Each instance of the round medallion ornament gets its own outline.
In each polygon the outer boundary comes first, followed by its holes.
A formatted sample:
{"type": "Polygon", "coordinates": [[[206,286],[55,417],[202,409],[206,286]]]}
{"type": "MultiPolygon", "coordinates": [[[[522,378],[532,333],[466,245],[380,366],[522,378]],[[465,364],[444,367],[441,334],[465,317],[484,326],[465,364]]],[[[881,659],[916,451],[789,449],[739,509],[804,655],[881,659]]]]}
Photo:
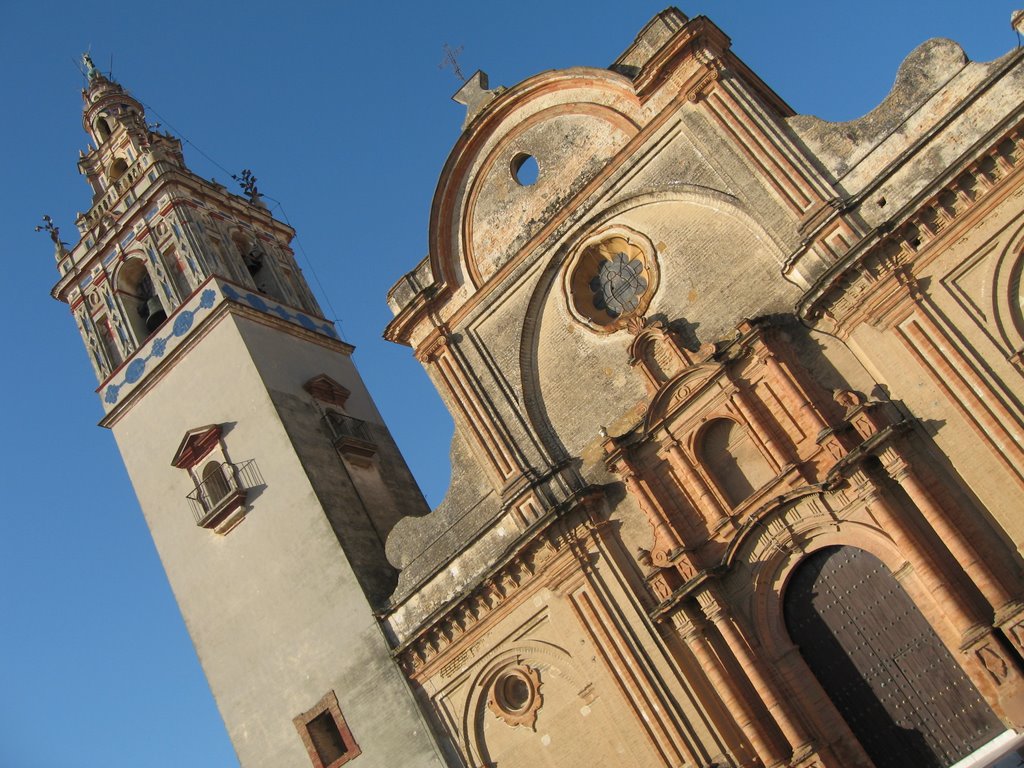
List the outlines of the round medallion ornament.
{"type": "Polygon", "coordinates": [[[142,376],[145,371],[146,364],[145,359],[137,358],[132,360],[126,368],[124,378],[127,383],[132,384],[138,381],[142,376]]]}
{"type": "Polygon", "coordinates": [[[172,330],[174,336],[180,337],[187,333],[192,326],[194,319],[194,312],[186,309],[181,311],[173,323],[172,330]]]}
{"type": "Polygon", "coordinates": [[[496,716],[512,727],[523,725],[533,728],[543,701],[540,691],[540,674],[538,670],[525,664],[518,664],[503,671],[495,678],[487,699],[487,705],[496,716]]]}

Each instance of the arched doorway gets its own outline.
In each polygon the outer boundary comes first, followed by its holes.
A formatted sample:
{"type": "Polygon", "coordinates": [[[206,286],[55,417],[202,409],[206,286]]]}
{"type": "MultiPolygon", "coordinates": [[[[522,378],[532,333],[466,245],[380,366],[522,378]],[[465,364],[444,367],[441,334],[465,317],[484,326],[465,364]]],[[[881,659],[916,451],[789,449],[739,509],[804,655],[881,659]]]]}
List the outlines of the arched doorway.
{"type": "Polygon", "coordinates": [[[946,768],[999,735],[1005,729],[888,568],[870,553],[851,547],[830,547],[815,552],[798,565],[785,589],[784,604],[785,625],[801,654],[877,768],[946,768]]]}

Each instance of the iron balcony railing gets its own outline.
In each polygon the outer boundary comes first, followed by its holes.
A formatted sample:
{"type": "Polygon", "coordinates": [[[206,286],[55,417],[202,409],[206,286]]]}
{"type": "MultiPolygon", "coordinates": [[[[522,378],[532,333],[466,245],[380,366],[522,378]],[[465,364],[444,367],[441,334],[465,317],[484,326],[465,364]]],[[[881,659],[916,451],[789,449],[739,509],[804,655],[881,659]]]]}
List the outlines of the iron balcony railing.
{"type": "Polygon", "coordinates": [[[332,411],[325,414],[324,419],[335,447],[348,460],[368,466],[369,461],[378,451],[367,423],[359,419],[332,411]]]}
{"type": "Polygon", "coordinates": [[[204,478],[187,497],[197,524],[204,527],[213,526],[224,516],[240,506],[244,501],[248,490],[263,484],[263,480],[254,458],[237,465],[227,462],[217,464],[214,468],[204,471],[204,478]]]}
{"type": "Polygon", "coordinates": [[[347,438],[364,441],[368,443],[372,442],[366,423],[359,419],[330,411],[325,415],[325,420],[335,442],[347,438]]]}

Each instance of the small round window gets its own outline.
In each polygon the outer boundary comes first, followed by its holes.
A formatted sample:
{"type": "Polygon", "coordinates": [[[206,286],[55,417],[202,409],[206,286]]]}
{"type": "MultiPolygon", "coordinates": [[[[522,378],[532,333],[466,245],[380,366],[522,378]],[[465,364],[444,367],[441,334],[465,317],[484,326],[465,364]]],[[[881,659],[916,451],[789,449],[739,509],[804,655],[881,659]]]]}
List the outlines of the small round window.
{"type": "Polygon", "coordinates": [[[628,320],[645,312],[656,288],[658,276],[653,247],[648,239],[638,233],[622,228],[616,228],[590,238],[582,244],[570,262],[566,274],[566,291],[570,311],[576,319],[597,331],[614,331],[624,326],[628,320]]]}
{"type": "Polygon", "coordinates": [[[524,664],[519,664],[514,667],[507,669],[496,678],[488,696],[488,707],[502,720],[508,725],[514,727],[522,725],[534,727],[543,699],[540,691],[541,683],[539,670],[524,664]]]}
{"type": "Polygon", "coordinates": [[[513,179],[521,186],[530,186],[536,183],[539,175],[539,167],[535,157],[525,153],[519,153],[512,158],[510,168],[513,179]]]}
{"type": "Polygon", "coordinates": [[[530,684],[521,674],[511,673],[502,678],[500,682],[499,703],[506,711],[517,713],[526,709],[531,701],[532,695],[530,684]]]}

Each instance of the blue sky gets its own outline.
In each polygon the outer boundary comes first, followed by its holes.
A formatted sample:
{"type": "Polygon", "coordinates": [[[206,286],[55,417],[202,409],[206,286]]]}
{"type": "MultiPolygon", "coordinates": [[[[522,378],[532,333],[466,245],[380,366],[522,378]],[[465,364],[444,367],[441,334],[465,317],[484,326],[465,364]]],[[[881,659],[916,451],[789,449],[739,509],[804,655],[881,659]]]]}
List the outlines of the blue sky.
{"type": "MultiPolygon", "coordinates": [[[[357,348],[356,362],[430,501],[437,504],[447,484],[451,422],[409,350],[385,343],[379,335],[390,317],[383,296],[392,283],[425,255],[428,214],[436,178],[459,132],[465,109],[449,100],[459,84],[449,70],[440,70],[444,43],[462,47],[461,68],[487,70],[492,85],[511,85],[538,71],[575,65],[607,66],[662,4],[647,2],[388,3],[315,2],[277,3],[24,3],[7,0],[0,16],[0,58],[6,82],[0,130],[3,260],[11,289],[4,312],[2,400],[7,409],[0,465],[4,491],[0,516],[0,768],[42,768],[72,762],[81,768],[238,766],[109,433],[95,426],[101,414],[95,381],[68,310],[47,295],[56,278],[49,239],[31,230],[47,212],[73,243],[75,213],[89,206],[89,190],[76,171],[77,152],[87,145],[80,118],[82,78],[73,63],[86,48],[149,108],[149,117],[182,138],[191,169],[227,183],[229,174],[251,167],[276,211],[298,229],[297,255],[323,307],[357,348]]],[[[953,37],[977,60],[989,60],[1019,45],[1008,21],[1015,2],[693,2],[681,8],[690,15],[707,14],[732,38],[734,50],[797,110],[836,120],[860,116],[884,98],[905,55],[930,36],[953,37]]]]}

